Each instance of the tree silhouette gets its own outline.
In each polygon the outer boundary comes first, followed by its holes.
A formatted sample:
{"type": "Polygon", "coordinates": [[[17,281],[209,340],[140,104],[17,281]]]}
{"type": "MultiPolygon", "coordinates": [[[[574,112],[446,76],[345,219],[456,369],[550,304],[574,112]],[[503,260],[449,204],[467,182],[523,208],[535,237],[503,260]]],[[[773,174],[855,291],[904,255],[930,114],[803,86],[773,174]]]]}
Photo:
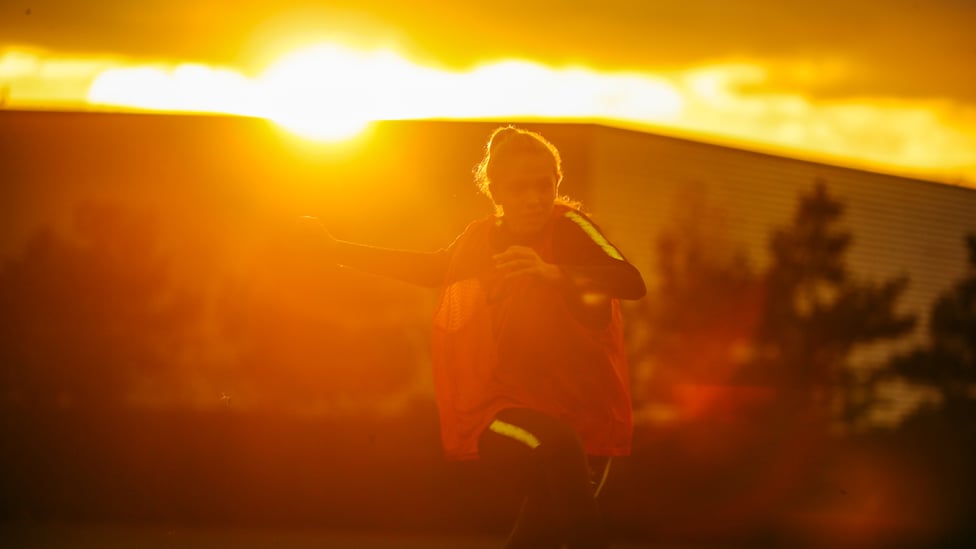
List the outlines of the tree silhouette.
{"type": "Polygon", "coordinates": [[[941,405],[946,414],[973,413],[973,392],[976,385],[976,234],[970,234],[964,239],[969,253],[969,267],[965,277],[939,297],[931,307],[928,329],[930,340],[928,344],[893,359],[886,374],[900,377],[912,383],[937,390],[941,397],[941,405]]]}
{"type": "Polygon", "coordinates": [[[935,487],[940,511],[941,525],[940,538],[932,546],[972,547],[976,538],[976,477],[972,465],[976,459],[976,336],[976,234],[970,234],[964,239],[969,253],[969,267],[963,278],[937,298],[931,308],[928,328],[929,342],[913,350],[893,358],[880,378],[898,377],[915,385],[935,390],[941,397],[937,403],[930,403],[919,408],[899,426],[899,431],[893,434],[893,451],[912,456],[919,462],[916,477],[935,487]]]}
{"type": "Polygon", "coordinates": [[[678,388],[687,384],[715,385],[730,381],[741,360],[742,350],[749,346],[757,320],[759,292],[758,278],[744,252],[724,237],[724,215],[720,208],[707,204],[703,193],[692,190],[682,194],[672,224],[660,234],[655,242],[658,282],[649,299],[642,300],[634,311],[635,336],[631,348],[635,374],[635,406],[672,406],[678,414],[696,414],[706,411],[695,404],[682,412],[678,388]]]}
{"type": "Polygon", "coordinates": [[[5,404],[48,407],[64,407],[117,405],[125,402],[133,383],[159,374],[165,368],[189,319],[195,312],[193,301],[177,294],[168,280],[167,262],[158,245],[158,223],[152,216],[116,205],[86,204],[75,209],[72,237],[60,236],[51,229],[41,229],[29,240],[19,255],[5,263],[0,271],[0,303],[4,312],[0,326],[0,360],[6,392],[1,396],[5,404]]]}
{"type": "Polygon", "coordinates": [[[845,256],[853,240],[853,234],[839,225],[844,213],[844,205],[830,194],[824,181],[818,180],[810,193],[801,195],[791,225],[773,232],[768,246],[773,260],[764,277],[764,308],[756,338],[753,361],[748,369],[748,377],[780,387],[783,400],[801,409],[813,404],[826,408],[839,396],[842,422],[851,423],[862,417],[874,403],[870,388],[862,386],[848,366],[847,359],[856,346],[900,336],[913,330],[915,317],[898,314],[895,309],[899,298],[908,284],[907,277],[901,276],[878,283],[858,281],[848,270],[845,256]]]}

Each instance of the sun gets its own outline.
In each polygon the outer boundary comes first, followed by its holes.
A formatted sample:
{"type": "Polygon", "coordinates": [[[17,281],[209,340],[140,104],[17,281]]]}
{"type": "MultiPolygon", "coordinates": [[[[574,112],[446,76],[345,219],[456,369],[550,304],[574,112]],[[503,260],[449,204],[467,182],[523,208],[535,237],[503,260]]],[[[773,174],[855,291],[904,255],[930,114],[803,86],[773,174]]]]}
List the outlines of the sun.
{"type": "Polygon", "coordinates": [[[376,116],[375,77],[374,61],[366,55],[334,45],[323,45],[305,49],[283,57],[261,74],[255,85],[261,104],[261,112],[268,118],[300,136],[317,141],[333,141],[346,139],[361,133],[376,116]]]}

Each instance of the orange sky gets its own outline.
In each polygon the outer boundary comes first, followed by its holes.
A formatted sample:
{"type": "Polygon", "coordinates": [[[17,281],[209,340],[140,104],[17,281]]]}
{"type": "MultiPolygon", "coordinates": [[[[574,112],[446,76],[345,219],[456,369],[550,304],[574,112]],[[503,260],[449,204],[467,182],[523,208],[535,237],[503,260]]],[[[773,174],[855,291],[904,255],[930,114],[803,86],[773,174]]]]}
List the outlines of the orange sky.
{"type": "Polygon", "coordinates": [[[639,2],[607,0],[594,7],[566,8],[567,2],[502,0],[463,3],[447,8],[440,2],[380,0],[363,9],[361,2],[284,0],[273,2],[160,1],[86,3],[52,0],[0,6],[0,100],[9,108],[45,107],[92,108],[89,103],[255,114],[286,122],[335,126],[336,111],[323,104],[356,103],[351,110],[359,117],[574,117],[740,145],[749,148],[944,181],[976,184],[976,75],[967,68],[976,65],[976,46],[970,31],[976,21],[976,4],[961,0],[919,2],[867,0],[862,2],[676,1],[639,2]],[[322,44],[344,47],[342,56],[323,59],[322,44]],[[287,65],[283,57],[305,51],[304,64],[287,65]],[[318,46],[318,58],[307,53],[318,46]]]}

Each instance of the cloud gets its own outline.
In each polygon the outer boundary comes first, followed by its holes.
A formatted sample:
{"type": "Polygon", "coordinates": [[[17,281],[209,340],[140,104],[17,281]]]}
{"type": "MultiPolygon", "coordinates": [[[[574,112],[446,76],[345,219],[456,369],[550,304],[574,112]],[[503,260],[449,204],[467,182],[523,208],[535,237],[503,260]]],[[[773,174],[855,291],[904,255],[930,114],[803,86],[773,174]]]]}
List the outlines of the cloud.
{"type": "MultiPolygon", "coordinates": [[[[676,127],[697,132],[704,136],[722,136],[762,148],[771,147],[791,155],[818,160],[938,179],[943,181],[976,183],[976,105],[937,99],[908,99],[897,97],[862,96],[828,99],[796,92],[771,92],[767,83],[778,78],[775,68],[760,64],[735,64],[704,67],[680,72],[675,77],[686,100],[683,116],[674,123],[676,127]]],[[[790,78],[804,77],[804,68],[788,67],[790,78]]],[[[837,74],[843,74],[843,65],[838,65],[837,74]]]]}
{"type": "Polygon", "coordinates": [[[116,61],[106,58],[65,58],[49,56],[43,52],[19,49],[7,49],[6,51],[0,50],[0,97],[3,102],[14,106],[21,103],[73,104],[81,105],[88,89],[97,77],[105,70],[115,65],[116,61]]]}

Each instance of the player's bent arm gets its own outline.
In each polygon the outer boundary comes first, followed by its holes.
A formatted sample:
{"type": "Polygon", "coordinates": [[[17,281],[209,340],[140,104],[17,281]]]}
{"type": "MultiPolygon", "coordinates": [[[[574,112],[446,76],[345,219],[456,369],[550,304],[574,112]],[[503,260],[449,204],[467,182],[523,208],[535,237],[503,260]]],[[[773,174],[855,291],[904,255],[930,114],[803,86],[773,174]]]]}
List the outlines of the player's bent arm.
{"type": "Polygon", "coordinates": [[[635,300],[643,298],[646,294],[646,287],[642,276],[634,266],[625,261],[621,261],[617,264],[603,265],[580,265],[562,264],[558,265],[568,283],[578,291],[584,292],[591,291],[599,292],[613,298],[629,300],[635,300]]]}
{"type": "Polygon", "coordinates": [[[641,299],[646,293],[645,283],[641,274],[603,234],[589,218],[577,212],[570,212],[556,224],[556,232],[553,243],[555,259],[570,284],[580,291],[601,293],[609,297],[621,299],[641,299]]]}

